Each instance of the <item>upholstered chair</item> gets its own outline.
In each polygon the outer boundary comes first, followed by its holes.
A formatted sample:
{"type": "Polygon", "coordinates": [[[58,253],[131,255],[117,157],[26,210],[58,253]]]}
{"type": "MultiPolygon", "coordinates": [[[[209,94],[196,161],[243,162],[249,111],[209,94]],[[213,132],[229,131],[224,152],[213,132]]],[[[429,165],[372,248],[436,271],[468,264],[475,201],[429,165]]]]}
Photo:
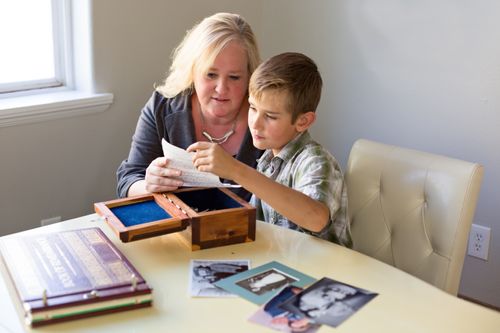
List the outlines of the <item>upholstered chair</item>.
{"type": "Polygon", "coordinates": [[[477,164],[437,155],[361,139],[355,142],[350,153],[347,169],[345,174],[348,191],[349,213],[355,250],[359,251],[394,266],[430,283],[452,294],[457,295],[467,244],[468,236],[477,201],[483,174],[483,167],[477,164]]]}

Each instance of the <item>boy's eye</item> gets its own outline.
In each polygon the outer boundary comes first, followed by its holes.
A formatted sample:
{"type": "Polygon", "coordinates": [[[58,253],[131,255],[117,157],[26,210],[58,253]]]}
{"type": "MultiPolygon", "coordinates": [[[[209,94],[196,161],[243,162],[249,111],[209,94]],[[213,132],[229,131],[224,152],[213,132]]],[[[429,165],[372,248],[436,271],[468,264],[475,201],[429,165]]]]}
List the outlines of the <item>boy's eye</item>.
{"type": "Polygon", "coordinates": [[[276,120],[277,118],[277,117],[267,114],[266,113],[265,117],[272,120],[276,120]]]}

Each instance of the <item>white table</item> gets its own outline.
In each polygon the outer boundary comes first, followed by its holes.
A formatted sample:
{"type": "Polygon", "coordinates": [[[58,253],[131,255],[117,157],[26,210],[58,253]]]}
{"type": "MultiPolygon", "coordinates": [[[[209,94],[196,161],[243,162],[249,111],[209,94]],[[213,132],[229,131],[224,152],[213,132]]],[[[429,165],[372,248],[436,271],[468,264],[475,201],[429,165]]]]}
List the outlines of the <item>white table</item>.
{"type": "Polygon", "coordinates": [[[188,295],[188,267],[191,259],[250,259],[252,268],[274,260],[316,278],[328,277],[380,294],[336,329],[323,325],[318,332],[406,332],[464,332],[500,333],[500,313],[454,297],[424,282],[397,269],[359,253],[307,235],[261,222],[257,222],[257,236],[255,242],[191,252],[180,235],[174,234],[128,243],[121,243],[107,226],[93,214],[25,232],[56,231],[96,226],[100,227],[136,267],[153,288],[154,305],[150,308],[129,311],[47,326],[31,330],[23,326],[21,318],[11,297],[14,293],[11,285],[0,276],[0,332],[107,332],[274,332],[267,328],[248,322],[247,318],[258,309],[256,305],[242,298],[193,298],[188,295]]]}

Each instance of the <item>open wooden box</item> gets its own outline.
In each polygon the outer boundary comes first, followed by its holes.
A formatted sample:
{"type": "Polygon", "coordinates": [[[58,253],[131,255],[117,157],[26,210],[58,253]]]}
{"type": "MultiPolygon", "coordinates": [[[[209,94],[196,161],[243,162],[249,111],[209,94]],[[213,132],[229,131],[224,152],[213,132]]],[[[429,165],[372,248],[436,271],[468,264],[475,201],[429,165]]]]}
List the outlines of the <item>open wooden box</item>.
{"type": "Polygon", "coordinates": [[[254,241],[256,222],[255,208],[251,205],[226,188],[183,188],[173,192],[148,194],[139,196],[102,202],[94,204],[95,212],[101,215],[123,242],[127,242],[181,231],[187,229],[187,233],[181,233],[190,239],[192,250],[196,250],[232,244],[254,241]]]}

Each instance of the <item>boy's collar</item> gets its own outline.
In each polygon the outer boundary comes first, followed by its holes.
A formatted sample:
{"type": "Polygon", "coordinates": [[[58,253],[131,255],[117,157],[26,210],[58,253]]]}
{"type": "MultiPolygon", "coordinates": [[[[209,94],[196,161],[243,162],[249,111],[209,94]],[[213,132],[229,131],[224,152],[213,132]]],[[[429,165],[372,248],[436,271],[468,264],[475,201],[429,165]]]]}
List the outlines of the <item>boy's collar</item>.
{"type": "Polygon", "coordinates": [[[258,161],[263,161],[267,160],[269,161],[275,157],[285,161],[291,158],[295,154],[297,146],[302,146],[304,142],[311,140],[311,137],[307,129],[306,131],[300,133],[285,145],[276,156],[273,155],[272,149],[266,149],[262,156],[258,161]]]}

